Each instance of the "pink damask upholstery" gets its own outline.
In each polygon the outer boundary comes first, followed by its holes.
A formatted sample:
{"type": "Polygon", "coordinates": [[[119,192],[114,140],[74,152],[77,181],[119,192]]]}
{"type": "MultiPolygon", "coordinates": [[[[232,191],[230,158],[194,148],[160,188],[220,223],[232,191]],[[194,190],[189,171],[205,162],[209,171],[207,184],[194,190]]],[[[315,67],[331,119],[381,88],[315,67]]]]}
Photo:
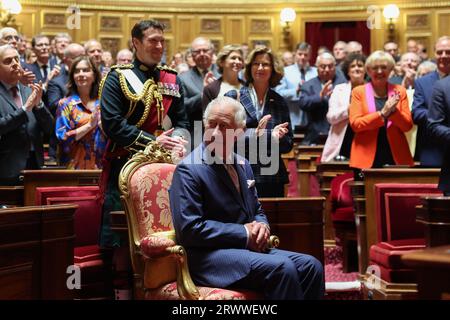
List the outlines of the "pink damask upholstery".
{"type": "Polygon", "coordinates": [[[139,230],[139,234],[141,239],[155,232],[168,231],[173,229],[168,193],[168,189],[172,180],[175,165],[164,163],[153,163],[155,164],[141,166],[133,175],[130,182],[131,189],[130,193],[136,215],[137,223],[139,230]]]}
{"type": "MultiPolygon", "coordinates": [[[[203,300],[260,300],[264,298],[262,294],[259,294],[253,291],[245,290],[233,291],[235,290],[217,288],[201,287],[197,287],[201,295],[203,300]]],[[[177,286],[176,282],[172,282],[154,290],[148,290],[146,294],[146,299],[153,300],[179,300],[180,298],[177,291],[177,286]]]]}

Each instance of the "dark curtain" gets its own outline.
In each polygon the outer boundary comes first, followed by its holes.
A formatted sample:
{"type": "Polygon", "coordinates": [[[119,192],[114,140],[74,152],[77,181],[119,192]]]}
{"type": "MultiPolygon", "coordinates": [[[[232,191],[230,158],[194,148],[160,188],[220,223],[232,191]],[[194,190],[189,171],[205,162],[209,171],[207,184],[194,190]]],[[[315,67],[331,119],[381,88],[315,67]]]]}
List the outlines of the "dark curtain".
{"type": "Polygon", "coordinates": [[[362,45],[364,54],[367,55],[371,52],[370,47],[370,30],[367,28],[366,21],[346,21],[342,22],[306,22],[306,40],[312,47],[312,52],[310,62],[313,66],[317,55],[317,51],[320,46],[326,46],[331,52],[335,43],[340,40],[347,42],[352,40],[360,42],[362,45]]]}

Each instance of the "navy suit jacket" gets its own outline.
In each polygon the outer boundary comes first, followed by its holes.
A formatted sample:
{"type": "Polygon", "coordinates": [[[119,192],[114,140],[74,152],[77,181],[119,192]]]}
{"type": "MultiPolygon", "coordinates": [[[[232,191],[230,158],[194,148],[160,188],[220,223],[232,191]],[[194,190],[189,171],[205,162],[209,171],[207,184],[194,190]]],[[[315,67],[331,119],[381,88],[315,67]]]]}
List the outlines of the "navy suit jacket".
{"type": "Polygon", "coordinates": [[[428,128],[430,136],[440,145],[443,152],[443,159],[440,177],[439,188],[447,193],[450,192],[450,78],[449,76],[436,82],[432,94],[432,102],[429,107],[428,114],[428,128]]]}
{"type": "Polygon", "coordinates": [[[420,161],[422,166],[431,167],[440,167],[442,162],[442,153],[441,146],[433,141],[427,131],[428,120],[427,115],[429,107],[431,103],[432,93],[435,82],[439,80],[439,75],[437,71],[434,71],[416,80],[412,108],[412,115],[414,123],[418,125],[418,129],[416,141],[416,146],[414,159],[420,161]]]}
{"type": "MultiPolygon", "coordinates": [[[[182,84],[184,95],[184,105],[189,119],[191,131],[195,130],[194,129],[194,121],[201,121],[203,108],[202,107],[203,81],[203,77],[200,73],[196,67],[195,67],[180,75],[180,79],[182,84]]],[[[216,65],[211,65],[211,71],[218,77],[217,69],[216,65]]]]}
{"type": "Polygon", "coordinates": [[[68,72],[65,67],[63,67],[60,74],[56,77],[49,81],[47,91],[48,106],[53,115],[55,115],[58,105],[60,99],[64,98],[67,94],[67,87],[66,85],[68,81],[68,76],[69,78],[68,72]]]}
{"type": "Polygon", "coordinates": [[[184,246],[187,250],[190,271],[194,281],[198,284],[222,287],[228,286],[246,276],[252,270],[247,248],[247,234],[244,224],[255,221],[269,224],[257,196],[255,186],[248,186],[248,180],[254,180],[252,171],[248,161],[238,155],[234,154],[235,166],[239,179],[241,194],[239,194],[226,170],[222,164],[210,164],[211,157],[203,142],[179,163],[174,173],[172,182],[169,192],[173,223],[176,233],[178,243],[184,246]]]}
{"type": "MultiPolygon", "coordinates": [[[[26,112],[21,108],[17,108],[10,94],[2,83],[0,83],[0,180],[0,184],[5,184],[16,183],[21,171],[25,169],[30,150],[33,144],[38,165],[42,166],[44,162],[43,145],[43,134],[50,134],[54,128],[53,118],[47,108],[42,105],[40,109],[35,107],[32,112],[26,112]]],[[[24,104],[31,93],[31,89],[19,83],[20,93],[24,104]]]]}
{"type": "MultiPolygon", "coordinates": [[[[317,144],[319,139],[319,135],[327,135],[329,130],[330,125],[326,119],[326,115],[328,111],[328,98],[320,99],[320,93],[322,89],[322,84],[318,76],[309,80],[302,85],[300,94],[299,103],[300,109],[306,112],[308,119],[308,124],[306,133],[302,144],[317,144]]],[[[341,83],[344,83],[348,81],[337,72],[333,80],[333,87],[341,83]]]]}
{"type": "MultiPolygon", "coordinates": [[[[279,158],[278,156],[279,170],[275,175],[261,175],[261,167],[268,167],[272,164],[262,165],[259,156],[259,150],[258,153],[257,163],[251,165],[255,178],[258,183],[269,183],[273,182],[285,184],[289,182],[288,174],[284,162],[281,158],[281,154],[290,152],[293,146],[293,135],[289,110],[286,100],[274,90],[270,88],[267,94],[262,117],[268,114],[272,116],[266,127],[266,134],[261,137],[267,137],[267,141],[268,150],[267,155],[271,155],[272,151],[270,145],[272,129],[277,125],[285,122],[289,122],[289,132],[279,141],[279,158]]],[[[248,147],[250,136],[254,135],[254,131],[248,129],[256,128],[259,122],[256,115],[256,109],[251,98],[249,88],[243,86],[240,91],[240,101],[246,111],[246,125],[247,131],[246,138],[248,147]]],[[[250,160],[250,152],[247,146],[245,157],[250,160]]]]}

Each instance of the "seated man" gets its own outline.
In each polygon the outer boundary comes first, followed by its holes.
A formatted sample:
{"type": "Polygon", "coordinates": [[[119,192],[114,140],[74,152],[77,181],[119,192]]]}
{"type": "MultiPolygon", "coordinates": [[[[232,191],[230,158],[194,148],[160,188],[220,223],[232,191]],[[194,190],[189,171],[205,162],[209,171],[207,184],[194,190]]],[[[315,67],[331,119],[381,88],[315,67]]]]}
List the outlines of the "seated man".
{"type": "Polygon", "coordinates": [[[313,256],[276,249],[266,249],[270,233],[268,222],[257,196],[252,170],[248,161],[233,152],[234,143],[244,131],[246,120],[245,110],[239,102],[228,97],[220,97],[210,102],[204,113],[205,134],[203,143],[177,165],[169,192],[173,221],[178,243],[184,246],[187,251],[190,271],[194,281],[198,285],[214,287],[233,287],[263,292],[266,299],[321,299],[324,292],[323,266],[313,256]]]}

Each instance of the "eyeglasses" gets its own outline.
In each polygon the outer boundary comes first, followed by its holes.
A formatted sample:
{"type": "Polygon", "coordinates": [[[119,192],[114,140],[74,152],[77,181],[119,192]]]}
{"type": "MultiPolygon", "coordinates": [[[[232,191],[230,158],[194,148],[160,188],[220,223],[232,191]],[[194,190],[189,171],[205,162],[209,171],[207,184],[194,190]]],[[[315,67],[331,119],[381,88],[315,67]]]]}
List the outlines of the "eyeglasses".
{"type": "Polygon", "coordinates": [[[51,45],[48,43],[38,43],[40,44],[37,44],[34,46],[39,48],[42,47],[48,47],[51,45]]]}
{"type": "Polygon", "coordinates": [[[193,50],[191,51],[193,55],[197,55],[201,53],[206,53],[208,54],[212,52],[212,50],[210,49],[195,49],[197,50],[193,50]]]}
{"type": "Polygon", "coordinates": [[[253,67],[258,67],[260,66],[265,69],[268,68],[272,67],[271,66],[271,64],[270,63],[254,62],[252,64],[253,67]]]}
{"type": "Polygon", "coordinates": [[[10,35],[5,37],[4,36],[4,40],[8,41],[8,42],[13,40],[13,39],[17,41],[18,43],[21,40],[19,36],[10,35]]]}
{"type": "Polygon", "coordinates": [[[335,66],[332,64],[328,65],[319,65],[318,68],[322,70],[328,69],[327,68],[331,70],[334,69],[335,66]]]}

